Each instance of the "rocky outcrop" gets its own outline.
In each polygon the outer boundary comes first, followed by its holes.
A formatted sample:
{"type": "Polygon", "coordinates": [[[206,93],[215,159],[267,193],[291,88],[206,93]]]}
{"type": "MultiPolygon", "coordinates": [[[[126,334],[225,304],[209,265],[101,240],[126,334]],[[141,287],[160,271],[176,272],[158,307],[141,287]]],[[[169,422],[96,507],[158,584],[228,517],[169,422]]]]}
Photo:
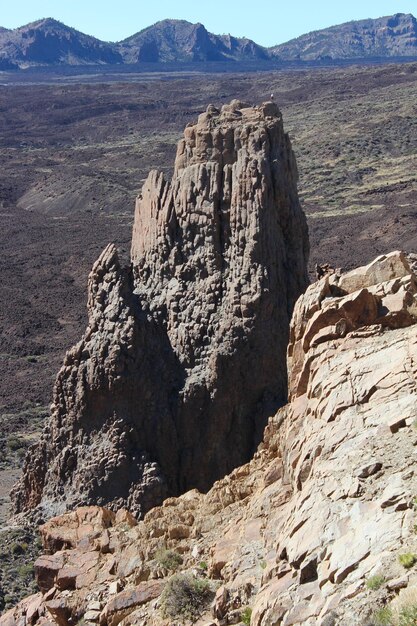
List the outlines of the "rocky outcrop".
{"type": "Polygon", "coordinates": [[[59,623],[65,626],[83,617],[91,624],[130,626],[136,624],[160,625],[172,623],[162,618],[158,597],[170,575],[158,559],[158,550],[172,549],[182,556],[182,569],[210,580],[217,589],[215,600],[197,624],[223,625],[239,622],[246,608],[252,608],[251,626],[326,626],[338,624],[361,625],[368,623],[373,612],[391,600],[402,588],[415,589],[417,580],[415,568],[405,569],[397,557],[417,552],[415,533],[416,456],[417,362],[417,282],[404,255],[396,251],[353,273],[322,278],[298,300],[293,317],[289,353],[292,400],[269,421],[264,439],[252,461],[223,478],[205,495],[193,490],[177,498],[169,498],[137,524],[124,510],[116,514],[97,508],[86,508],[49,521],[41,529],[44,544],[53,554],[38,560],[36,567],[44,592],[24,602],[0,619],[0,625],[59,623]],[[342,333],[333,329],[349,312],[348,325],[342,333]],[[379,581],[373,590],[370,580],[379,581]],[[303,370],[303,386],[298,384],[303,370]],[[360,294],[365,290],[372,298],[360,294]]]}
{"type": "Polygon", "coordinates": [[[305,219],[297,198],[297,172],[294,157],[276,105],[271,102],[252,108],[235,101],[219,110],[211,105],[195,124],[187,127],[178,148],[173,179],[169,183],[160,172],[151,172],[137,201],[130,268],[122,267],[114,246],[108,246],[94,266],[89,279],[88,313],[90,322],[82,341],[68,352],[55,385],[51,418],[41,441],[28,455],[22,480],[13,493],[17,512],[40,506],[44,516],[50,516],[77,505],[95,503],[128,508],[139,516],[168,496],[196,488],[205,492],[214,481],[249,459],[260,440],[268,416],[287,399],[286,350],[289,322],[295,300],[307,285],[308,238],[305,219]]]}

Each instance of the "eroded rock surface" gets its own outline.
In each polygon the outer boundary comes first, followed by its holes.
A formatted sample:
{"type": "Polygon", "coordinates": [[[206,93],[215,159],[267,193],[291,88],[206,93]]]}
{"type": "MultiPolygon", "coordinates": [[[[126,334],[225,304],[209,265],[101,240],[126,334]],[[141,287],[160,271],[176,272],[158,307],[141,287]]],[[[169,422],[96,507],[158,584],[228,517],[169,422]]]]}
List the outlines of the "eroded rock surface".
{"type": "Polygon", "coordinates": [[[86,508],[49,521],[41,528],[44,544],[53,553],[38,560],[36,568],[45,593],[26,600],[0,620],[1,626],[55,623],[65,626],[84,617],[88,623],[105,626],[166,625],[173,622],[161,618],[159,595],[170,575],[157,560],[158,550],[170,548],[183,556],[182,569],[212,580],[217,589],[213,604],[197,623],[219,626],[239,622],[245,608],[252,608],[251,626],[320,626],[337,625],[362,626],[370,622],[371,614],[401,589],[417,586],[416,569],[405,570],[398,561],[399,553],[417,553],[415,498],[417,491],[416,469],[417,353],[416,279],[404,255],[397,252],[382,257],[357,272],[323,279],[310,287],[297,303],[292,323],[289,356],[292,400],[269,421],[263,441],[252,461],[217,482],[206,495],[192,490],[153,509],[138,524],[124,510],[117,514],[98,508],[86,508]],[[368,590],[366,582],[377,573],[383,579],[379,591],[368,590]],[[334,331],[341,319],[347,320],[342,333],[334,331]]]}
{"type": "Polygon", "coordinates": [[[168,496],[194,487],[206,491],[214,481],[249,459],[260,440],[267,417],[287,400],[287,383],[285,355],[290,317],[295,301],[307,284],[308,239],[305,218],[299,204],[296,185],[297,171],[288,136],[284,133],[281,116],[274,102],[252,108],[235,101],[220,110],[211,105],[195,124],[187,127],[178,148],[173,179],[169,183],[161,172],[151,172],[137,201],[130,268],[122,267],[114,245],[107,246],[90,274],[88,302],[89,325],[82,340],[67,354],[55,385],[52,416],[40,444],[29,452],[22,480],[13,493],[16,512],[39,507],[43,515],[57,514],[77,505],[93,503],[127,507],[139,516],[168,496]]]}

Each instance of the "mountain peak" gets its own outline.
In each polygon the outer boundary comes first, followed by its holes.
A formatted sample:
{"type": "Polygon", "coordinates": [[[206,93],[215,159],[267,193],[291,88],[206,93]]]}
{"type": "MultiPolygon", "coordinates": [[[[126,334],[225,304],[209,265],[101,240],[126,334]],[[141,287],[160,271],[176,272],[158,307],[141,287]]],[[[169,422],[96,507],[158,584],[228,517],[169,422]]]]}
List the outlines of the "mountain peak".
{"type": "Polygon", "coordinates": [[[74,30],[74,29],[55,19],[50,17],[45,18],[40,19],[22,26],[18,30],[33,28],[50,28],[57,29],[74,30]]]}
{"type": "Polygon", "coordinates": [[[121,52],[125,61],[129,63],[148,62],[243,61],[268,58],[268,56],[264,49],[250,40],[234,38],[233,45],[228,44],[224,36],[215,35],[207,31],[203,24],[169,18],[160,21],[144,29],[120,42],[121,52]]]}

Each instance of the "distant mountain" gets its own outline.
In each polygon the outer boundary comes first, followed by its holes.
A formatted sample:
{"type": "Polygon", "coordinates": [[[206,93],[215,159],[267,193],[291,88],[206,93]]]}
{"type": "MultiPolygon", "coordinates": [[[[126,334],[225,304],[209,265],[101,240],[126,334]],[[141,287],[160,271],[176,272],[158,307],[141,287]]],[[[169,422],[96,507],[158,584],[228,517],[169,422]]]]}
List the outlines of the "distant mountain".
{"type": "Polygon", "coordinates": [[[167,19],[159,22],[141,31],[119,43],[119,49],[125,61],[129,63],[144,62],[178,62],[264,60],[269,58],[267,51],[256,43],[246,38],[237,38],[230,35],[216,35],[209,33],[203,25],[199,23],[195,24],[182,20],[167,19]]]}
{"type": "Polygon", "coordinates": [[[413,15],[399,13],[392,16],[350,22],[306,34],[288,42],[269,49],[272,55],[282,60],[296,60],[315,61],[325,59],[345,59],[387,57],[417,57],[417,21],[413,15]]]}
{"type": "Polygon", "coordinates": [[[353,60],[363,58],[417,57],[417,20],[410,14],[398,14],[392,16],[351,22],[307,34],[286,43],[267,49],[246,38],[238,38],[231,35],[216,35],[207,31],[203,24],[171,19],[161,21],[117,43],[105,42],[82,33],[51,18],[43,19],[13,30],[0,27],[0,70],[41,66],[130,64],[143,63],[242,62],[255,62],[274,61],[282,65],[288,62],[315,62],[330,60],[353,60]]]}
{"type": "Polygon", "coordinates": [[[104,64],[121,63],[122,59],[114,44],[105,43],[93,37],[86,35],[51,18],[46,18],[13,30],[0,29],[0,59],[22,67],[41,65],[61,65],[104,64]]]}

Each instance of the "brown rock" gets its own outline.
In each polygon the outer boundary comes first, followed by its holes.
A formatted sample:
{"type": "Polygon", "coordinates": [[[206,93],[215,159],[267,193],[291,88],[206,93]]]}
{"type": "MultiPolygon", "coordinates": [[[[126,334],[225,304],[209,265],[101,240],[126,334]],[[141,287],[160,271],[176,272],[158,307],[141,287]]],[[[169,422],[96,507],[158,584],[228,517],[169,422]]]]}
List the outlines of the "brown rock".
{"type": "Polygon", "coordinates": [[[294,302],[307,285],[308,240],[306,222],[297,197],[297,169],[288,136],[284,133],[281,115],[274,102],[251,108],[237,101],[219,111],[213,107],[201,115],[197,124],[187,127],[178,147],[173,178],[169,183],[161,172],[150,172],[137,201],[131,251],[133,271],[121,265],[114,245],[108,246],[94,266],[89,279],[88,311],[89,325],[82,340],[68,352],[55,384],[52,416],[41,442],[28,455],[22,480],[13,495],[17,512],[42,504],[59,509],[95,502],[117,508],[124,505],[140,516],[167,496],[195,488],[205,492],[215,481],[249,459],[260,441],[267,417],[287,400],[286,356],[289,320],[294,302]]]}
{"type": "MultiPolygon", "coordinates": [[[[92,510],[86,520],[88,547],[78,540],[73,548],[53,556],[64,560],[63,569],[76,566],[83,570],[73,591],[52,587],[43,601],[56,600],[55,610],[73,607],[96,618],[99,607],[106,606],[100,615],[102,622],[159,626],[164,622],[147,587],[166,574],[157,564],[155,556],[160,549],[171,549],[182,556],[181,570],[222,580],[214,605],[219,625],[240,621],[243,607],[252,607],[251,626],[334,624],[360,623],[369,611],[370,593],[365,584],[376,572],[388,577],[399,574],[398,550],[415,552],[415,513],[411,507],[416,494],[413,426],[417,402],[417,322],[399,327],[387,311],[382,325],[380,304],[385,295],[406,286],[412,291],[415,278],[411,275],[363,287],[357,292],[343,295],[327,276],[300,298],[292,324],[289,357],[295,363],[309,362],[304,381],[305,389],[270,419],[261,445],[251,461],[215,483],[205,495],[193,489],[177,498],[169,498],[146,514],[144,520],[133,526],[123,521],[91,526],[92,510]],[[322,333],[320,342],[311,341],[304,353],[304,335],[318,317],[343,306],[356,327],[343,334],[322,333]],[[375,321],[368,325],[370,312],[369,301],[377,304],[375,321]],[[122,584],[125,591],[116,594],[122,584]]],[[[66,525],[74,531],[74,513],[69,513],[51,525],[67,538],[66,525]]],[[[7,618],[13,626],[26,619],[28,605],[22,602],[7,618]]],[[[384,588],[392,592],[407,584],[408,577],[388,583],[384,588]]],[[[211,610],[208,605],[198,624],[209,622],[211,610]]],[[[299,371],[292,369],[290,375],[299,378],[299,371]]],[[[413,584],[411,571],[408,586],[413,584]]]]}
{"type": "Polygon", "coordinates": [[[65,567],[59,571],[57,576],[55,582],[56,587],[61,590],[68,589],[75,589],[77,576],[81,575],[81,571],[79,568],[69,567],[65,567]]]}
{"type": "Polygon", "coordinates": [[[87,539],[86,545],[90,546],[89,538],[93,538],[104,529],[110,527],[115,521],[115,517],[114,513],[102,507],[92,507],[81,507],[64,518],[62,516],[49,519],[48,522],[40,527],[40,531],[45,549],[52,553],[63,549],[76,547],[82,539],[87,539]]]}
{"type": "Polygon", "coordinates": [[[65,598],[59,598],[50,600],[45,603],[45,607],[52,616],[56,623],[60,626],[69,626],[71,622],[71,615],[72,613],[70,609],[67,605],[65,598]]]}
{"type": "Polygon", "coordinates": [[[64,557],[62,553],[57,553],[51,556],[45,555],[38,558],[34,564],[36,580],[40,590],[44,593],[53,587],[58,573],[64,567],[64,557]]]}
{"type": "Polygon", "coordinates": [[[213,617],[220,619],[224,618],[227,612],[228,606],[229,594],[228,589],[224,586],[222,586],[217,589],[213,606],[213,617]]]}
{"type": "Polygon", "coordinates": [[[37,619],[38,619],[43,600],[43,596],[41,592],[30,597],[26,607],[26,622],[31,625],[36,623],[37,619]]]}
{"type": "Polygon", "coordinates": [[[138,586],[132,589],[127,589],[119,593],[108,602],[101,614],[100,619],[100,623],[107,626],[117,626],[122,620],[139,606],[157,598],[161,595],[164,585],[162,581],[141,582],[138,586]]]}
{"type": "Polygon", "coordinates": [[[393,591],[397,591],[399,590],[407,587],[409,582],[409,576],[405,575],[394,579],[392,579],[387,582],[387,586],[388,590],[393,591]]]}

